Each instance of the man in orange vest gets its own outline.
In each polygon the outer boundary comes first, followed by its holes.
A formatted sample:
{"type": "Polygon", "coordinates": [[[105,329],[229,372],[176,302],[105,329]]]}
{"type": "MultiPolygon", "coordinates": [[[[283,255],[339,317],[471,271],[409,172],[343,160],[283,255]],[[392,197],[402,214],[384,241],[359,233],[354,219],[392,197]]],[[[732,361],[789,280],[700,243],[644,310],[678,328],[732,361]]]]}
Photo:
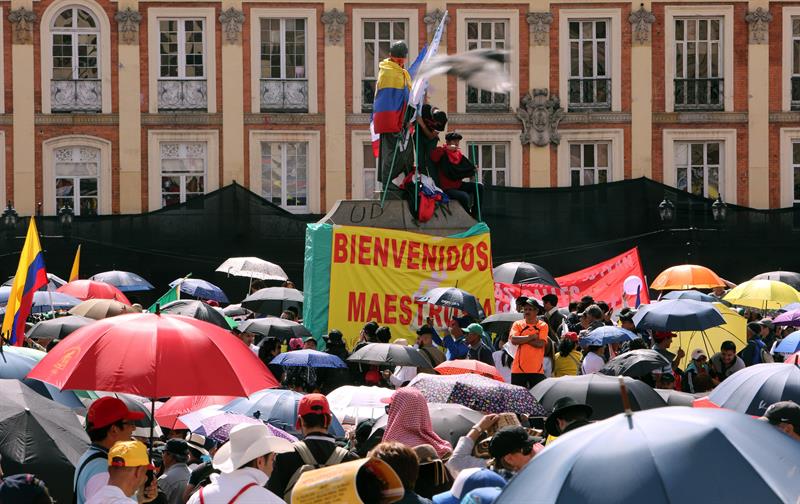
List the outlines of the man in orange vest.
{"type": "Polygon", "coordinates": [[[510,342],[518,347],[512,366],[511,380],[512,384],[531,388],[545,379],[543,363],[546,343],[548,338],[549,327],[546,322],[538,319],[538,315],[542,312],[543,308],[539,301],[532,297],[527,299],[523,309],[524,319],[514,322],[510,331],[510,342]]]}

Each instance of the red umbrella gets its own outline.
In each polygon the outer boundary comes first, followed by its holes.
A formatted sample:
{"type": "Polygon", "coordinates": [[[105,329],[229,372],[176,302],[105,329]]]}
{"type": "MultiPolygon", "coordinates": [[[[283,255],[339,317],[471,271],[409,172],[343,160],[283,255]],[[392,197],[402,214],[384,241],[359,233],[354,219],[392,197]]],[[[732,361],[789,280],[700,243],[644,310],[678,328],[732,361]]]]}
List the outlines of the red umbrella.
{"type": "Polygon", "coordinates": [[[178,419],[179,416],[196,411],[205,407],[215,405],[223,405],[237,398],[236,396],[223,395],[221,396],[176,396],[171,398],[162,405],[155,413],[155,417],[160,426],[172,429],[188,429],[188,426],[178,419]]]}
{"type": "Polygon", "coordinates": [[[695,399],[692,404],[692,408],[703,408],[720,409],[720,407],[712,401],[706,396],[695,399]]]}
{"type": "Polygon", "coordinates": [[[131,302],[127,298],[117,287],[107,283],[89,280],[75,280],[58,288],[56,292],[62,292],[73,296],[81,300],[94,299],[113,299],[131,306],[131,302]]]}
{"type": "Polygon", "coordinates": [[[476,360],[453,360],[444,362],[433,368],[438,372],[443,375],[471,374],[475,374],[494,379],[503,382],[504,380],[495,367],[476,360]]]}
{"type": "Polygon", "coordinates": [[[800,365],[800,351],[799,351],[792,354],[786,356],[783,362],[787,364],[800,365]]]}

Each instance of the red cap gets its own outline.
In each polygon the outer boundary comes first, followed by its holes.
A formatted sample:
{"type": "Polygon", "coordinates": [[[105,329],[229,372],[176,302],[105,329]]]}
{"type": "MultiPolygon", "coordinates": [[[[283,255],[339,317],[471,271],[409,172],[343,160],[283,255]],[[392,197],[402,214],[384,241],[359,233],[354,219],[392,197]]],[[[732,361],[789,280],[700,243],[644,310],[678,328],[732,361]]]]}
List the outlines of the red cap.
{"type": "Polygon", "coordinates": [[[325,395],[317,393],[304,395],[300,400],[298,406],[298,419],[295,427],[300,430],[300,417],[310,414],[322,414],[331,415],[331,412],[329,404],[325,395]]]}
{"type": "Polygon", "coordinates": [[[672,338],[677,337],[677,334],[673,333],[674,332],[662,331],[657,331],[653,336],[653,338],[657,341],[661,341],[668,338],[672,338]]]}
{"type": "Polygon", "coordinates": [[[133,421],[142,419],[145,417],[144,413],[131,411],[126,407],[125,403],[116,397],[108,396],[95,400],[88,409],[86,420],[91,429],[96,429],[105,427],[117,422],[125,420],[129,420],[133,421]]]}
{"type": "Polygon", "coordinates": [[[575,332],[568,332],[564,334],[564,338],[572,341],[577,343],[578,339],[578,334],[575,332]]]}

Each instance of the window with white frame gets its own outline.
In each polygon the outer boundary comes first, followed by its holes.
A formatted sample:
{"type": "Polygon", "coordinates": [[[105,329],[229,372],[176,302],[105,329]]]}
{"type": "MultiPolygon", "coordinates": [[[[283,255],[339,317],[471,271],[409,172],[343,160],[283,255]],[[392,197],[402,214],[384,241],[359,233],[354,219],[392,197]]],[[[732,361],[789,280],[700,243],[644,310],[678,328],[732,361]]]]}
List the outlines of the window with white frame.
{"type": "Polygon", "coordinates": [[[471,157],[474,156],[477,165],[480,170],[481,176],[480,180],[485,185],[505,186],[510,184],[509,163],[509,157],[510,145],[506,142],[468,142],[468,151],[471,157]]]}
{"type": "Polygon", "coordinates": [[[677,188],[699,196],[714,199],[720,195],[720,188],[725,186],[722,178],[724,173],[723,164],[724,143],[717,141],[693,141],[689,142],[676,142],[674,148],[674,159],[676,174],[677,188]]]}
{"type": "MultiPolygon", "coordinates": [[[[493,20],[485,19],[466,19],[466,42],[467,50],[484,49],[490,49],[505,50],[508,46],[508,20],[497,19],[493,20]]],[[[466,111],[497,110],[507,110],[509,105],[509,95],[505,93],[494,93],[467,86],[466,111]]]]}
{"type": "Polygon", "coordinates": [[[60,11],[53,19],[51,28],[52,76],[50,84],[51,109],[55,112],[89,111],[98,112],[102,107],[99,65],[99,45],[100,31],[97,20],[88,10],[78,7],[69,7],[60,11]]]}
{"type": "Polygon", "coordinates": [[[75,215],[97,215],[99,206],[99,194],[100,164],[101,160],[100,149],[83,146],[56,148],[53,153],[53,171],[55,182],[56,210],[66,206],[73,209],[75,215]]]}
{"type": "Polygon", "coordinates": [[[792,28],[791,41],[792,46],[791,49],[792,54],[791,75],[791,110],[800,110],[800,17],[791,17],[791,24],[792,28]]]}
{"type": "Polygon", "coordinates": [[[362,30],[363,45],[362,84],[362,112],[368,112],[372,110],[380,61],[388,57],[390,45],[397,41],[404,41],[408,44],[408,20],[396,19],[394,20],[364,20],[362,30]]]}
{"type": "Polygon", "coordinates": [[[570,164],[570,182],[573,187],[603,183],[609,182],[611,178],[611,157],[608,155],[611,148],[611,142],[570,142],[569,146],[570,164]]]}
{"type": "Polygon", "coordinates": [[[306,70],[307,61],[306,46],[307,20],[303,18],[261,18],[260,22],[261,40],[260,54],[261,68],[261,111],[308,111],[308,84],[306,70]]]}
{"type": "Polygon", "coordinates": [[[611,109],[611,75],[609,67],[610,56],[609,45],[609,20],[569,20],[569,32],[570,72],[568,89],[569,97],[568,109],[583,109],[606,110],[611,109]]]}
{"type": "Polygon", "coordinates": [[[308,211],[308,142],[261,142],[261,149],[261,196],[275,204],[291,211],[308,211]]]}
{"type": "Polygon", "coordinates": [[[161,185],[162,207],[186,202],[190,198],[201,196],[205,193],[205,182],[207,166],[207,142],[161,142],[160,148],[161,185]]]}
{"type": "Polygon", "coordinates": [[[159,59],[158,108],[166,110],[195,109],[205,109],[207,105],[207,87],[204,50],[204,19],[175,19],[163,18],[158,20],[159,30],[159,59]]]}
{"type": "Polygon", "coordinates": [[[723,37],[723,20],[719,18],[690,18],[675,18],[675,57],[674,100],[675,110],[699,109],[720,110],[724,109],[723,37]]]}
{"type": "Polygon", "coordinates": [[[362,145],[362,157],[363,161],[362,166],[363,194],[365,198],[372,198],[375,191],[381,189],[382,185],[378,179],[377,164],[377,160],[374,155],[372,143],[370,142],[364,142],[362,145]]]}

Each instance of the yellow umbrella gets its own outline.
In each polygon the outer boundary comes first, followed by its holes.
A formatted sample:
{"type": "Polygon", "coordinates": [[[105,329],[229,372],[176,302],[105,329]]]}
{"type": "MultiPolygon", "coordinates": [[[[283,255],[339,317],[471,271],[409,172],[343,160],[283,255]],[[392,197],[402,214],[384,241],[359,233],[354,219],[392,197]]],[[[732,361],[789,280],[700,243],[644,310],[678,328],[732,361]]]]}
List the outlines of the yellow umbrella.
{"type": "Polygon", "coordinates": [[[738,351],[746,346],[746,319],[733,310],[720,303],[713,303],[725,320],[725,324],[702,331],[685,331],[677,332],[678,338],[674,338],[668,350],[675,354],[680,347],[686,354],[679,365],[684,370],[691,360],[691,352],[699,347],[705,350],[709,358],[715,353],[719,351],[722,342],[728,340],[733,341],[736,345],[738,351]]]}
{"type": "Polygon", "coordinates": [[[736,305],[752,307],[763,310],[774,310],[795,302],[800,302],[800,293],[788,284],[779,281],[771,280],[751,280],[742,283],[727,293],[724,300],[736,305]]]}

